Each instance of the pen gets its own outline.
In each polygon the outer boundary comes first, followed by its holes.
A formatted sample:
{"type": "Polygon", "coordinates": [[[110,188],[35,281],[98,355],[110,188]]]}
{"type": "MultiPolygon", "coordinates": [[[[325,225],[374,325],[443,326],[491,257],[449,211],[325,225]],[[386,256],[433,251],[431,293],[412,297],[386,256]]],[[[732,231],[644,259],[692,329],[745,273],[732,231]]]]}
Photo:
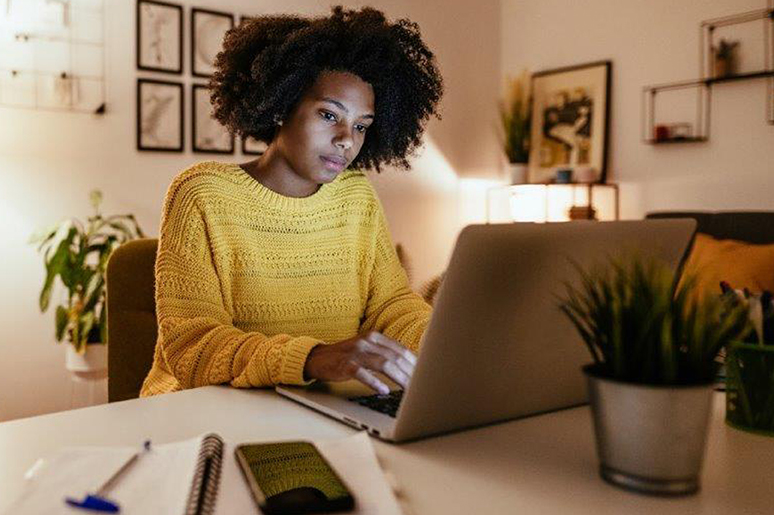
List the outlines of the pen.
{"type": "Polygon", "coordinates": [[[77,499],[69,497],[65,499],[66,504],[75,507],[87,510],[110,513],[116,513],[120,511],[119,505],[104,496],[130,468],[138,460],[141,455],[150,451],[151,445],[150,440],[146,440],[143,445],[143,449],[137,452],[132,456],[109,478],[103,483],[95,493],[89,494],[81,501],[77,499]]]}

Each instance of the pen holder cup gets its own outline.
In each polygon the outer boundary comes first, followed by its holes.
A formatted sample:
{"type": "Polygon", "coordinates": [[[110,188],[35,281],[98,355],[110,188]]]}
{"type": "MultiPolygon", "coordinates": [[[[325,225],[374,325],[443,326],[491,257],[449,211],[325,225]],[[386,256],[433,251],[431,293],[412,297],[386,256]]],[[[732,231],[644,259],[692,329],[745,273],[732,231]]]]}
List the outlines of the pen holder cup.
{"type": "Polygon", "coordinates": [[[743,344],[734,342],[729,346],[726,361],[726,423],[735,428],[768,436],[774,436],[774,345],[743,344]]]}

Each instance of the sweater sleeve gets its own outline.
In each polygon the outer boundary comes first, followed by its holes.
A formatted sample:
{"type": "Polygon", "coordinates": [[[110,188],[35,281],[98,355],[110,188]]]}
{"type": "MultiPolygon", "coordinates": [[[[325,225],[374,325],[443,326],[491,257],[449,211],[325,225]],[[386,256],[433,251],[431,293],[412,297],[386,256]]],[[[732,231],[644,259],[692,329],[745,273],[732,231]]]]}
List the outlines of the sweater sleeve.
{"type": "Polygon", "coordinates": [[[303,377],[304,364],[311,349],[321,342],[311,337],[294,337],[286,334],[266,335],[256,332],[245,332],[234,327],[232,314],[226,309],[221,284],[214,261],[204,213],[197,204],[191,188],[186,188],[176,181],[172,185],[167,195],[161,226],[155,272],[156,278],[156,306],[159,335],[157,356],[165,361],[166,366],[183,388],[228,383],[236,387],[268,386],[278,384],[307,384],[303,377]]]}
{"type": "Polygon", "coordinates": [[[389,232],[381,205],[377,201],[378,207],[376,214],[374,261],[370,276],[369,293],[364,316],[361,326],[361,332],[376,330],[397,341],[414,352],[418,352],[423,335],[429,322],[432,309],[420,296],[411,290],[406,273],[399,260],[389,232]]]}

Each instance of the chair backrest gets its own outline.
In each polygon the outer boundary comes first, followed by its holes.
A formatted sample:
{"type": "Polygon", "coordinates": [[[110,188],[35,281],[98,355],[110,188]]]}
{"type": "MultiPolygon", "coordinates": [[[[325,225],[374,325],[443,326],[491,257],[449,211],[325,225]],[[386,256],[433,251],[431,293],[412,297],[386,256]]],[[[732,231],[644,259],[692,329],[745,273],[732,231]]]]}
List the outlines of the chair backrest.
{"type": "Polygon", "coordinates": [[[694,218],[697,222],[697,232],[705,233],[717,239],[732,239],[755,244],[765,244],[774,243],[774,211],[666,211],[648,213],[645,218],[694,218]]]}
{"type": "Polygon", "coordinates": [[[126,243],[114,251],[107,264],[106,277],[107,328],[108,338],[108,401],[112,402],[130,399],[138,397],[142,384],[152,365],[157,335],[157,325],[155,309],[155,281],[154,270],[158,239],[138,239],[126,243]]]}

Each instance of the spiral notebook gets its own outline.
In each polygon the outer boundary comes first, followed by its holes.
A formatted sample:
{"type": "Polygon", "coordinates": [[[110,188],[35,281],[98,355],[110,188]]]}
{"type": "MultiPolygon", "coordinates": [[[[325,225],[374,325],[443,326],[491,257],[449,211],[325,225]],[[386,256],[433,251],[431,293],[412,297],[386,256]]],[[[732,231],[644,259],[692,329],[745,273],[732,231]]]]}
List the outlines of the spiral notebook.
{"type": "MultiPolygon", "coordinates": [[[[122,513],[156,513],[190,515],[211,515],[214,511],[220,480],[224,449],[224,441],[217,434],[207,434],[196,438],[173,443],[152,446],[150,451],[142,454],[105,496],[119,505],[122,513]]],[[[22,493],[9,507],[6,514],[71,514],[75,512],[63,502],[66,497],[83,497],[95,491],[138,451],[138,447],[76,447],[64,449],[36,464],[22,493]]]]}

